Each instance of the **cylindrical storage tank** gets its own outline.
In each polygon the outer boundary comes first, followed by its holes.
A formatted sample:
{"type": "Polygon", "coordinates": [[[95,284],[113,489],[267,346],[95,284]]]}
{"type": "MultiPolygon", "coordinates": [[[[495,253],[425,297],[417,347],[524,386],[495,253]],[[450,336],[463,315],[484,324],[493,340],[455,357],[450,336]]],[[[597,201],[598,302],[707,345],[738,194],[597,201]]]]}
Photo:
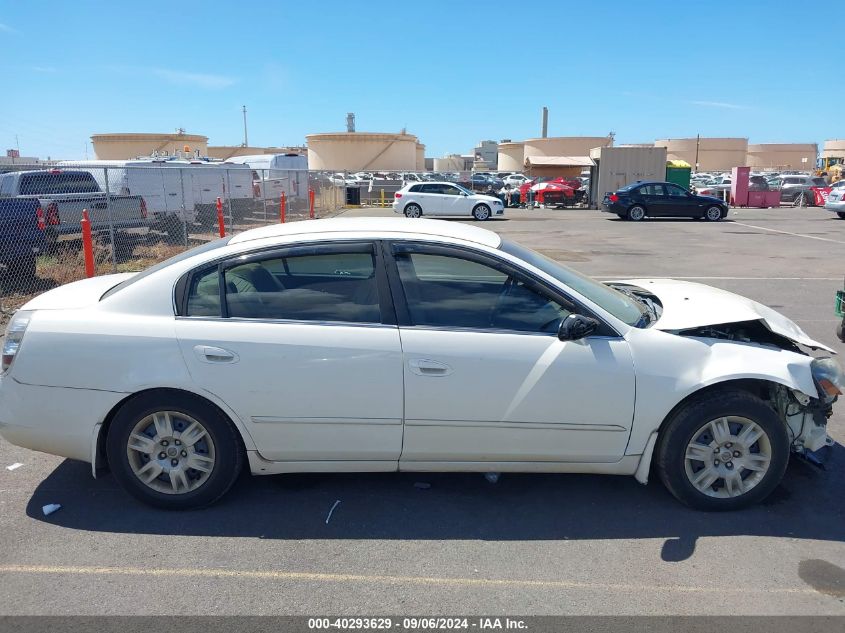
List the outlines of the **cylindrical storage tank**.
{"type": "Polygon", "coordinates": [[[775,169],[812,170],[815,166],[819,147],[814,143],[797,143],[779,144],[767,143],[765,144],[749,144],[747,150],[747,158],[746,165],[755,170],[775,169]]]}
{"type": "Polygon", "coordinates": [[[348,132],[344,133],[327,133],[306,135],[308,150],[308,165],[310,170],[344,171],[382,170],[416,171],[418,138],[409,134],[369,133],[348,132]]]}
{"type": "Polygon", "coordinates": [[[845,139],[831,139],[825,141],[823,146],[822,157],[827,158],[845,158],[845,139]]]}
{"type": "Polygon", "coordinates": [[[699,139],[694,138],[670,139],[660,139],[654,142],[656,147],[665,147],[667,151],[667,160],[682,160],[690,164],[696,171],[696,154],[698,154],[698,171],[729,170],[737,166],[745,166],[747,159],[748,141],[744,138],[721,138],[703,137],[699,139]]]}
{"type": "Polygon", "coordinates": [[[520,172],[524,170],[524,143],[518,142],[504,142],[497,145],[497,169],[500,171],[512,171],[520,172]]]}
{"type": "Polygon", "coordinates": [[[612,146],[612,137],[549,137],[545,138],[528,139],[524,141],[524,157],[537,156],[589,156],[590,150],[597,147],[612,146]]]}
{"type": "Polygon", "coordinates": [[[459,172],[463,170],[464,160],[460,155],[451,155],[440,158],[434,158],[434,172],[459,172]]]}
{"type": "Polygon", "coordinates": [[[415,170],[420,172],[425,171],[425,145],[420,143],[416,143],[415,162],[415,170]]]}
{"type": "Polygon", "coordinates": [[[113,133],[108,134],[97,134],[90,136],[95,155],[98,160],[125,160],[149,156],[155,153],[173,156],[180,152],[184,152],[188,148],[187,154],[193,155],[195,151],[199,151],[200,156],[206,156],[208,151],[208,137],[202,135],[186,134],[130,133],[113,133]]]}

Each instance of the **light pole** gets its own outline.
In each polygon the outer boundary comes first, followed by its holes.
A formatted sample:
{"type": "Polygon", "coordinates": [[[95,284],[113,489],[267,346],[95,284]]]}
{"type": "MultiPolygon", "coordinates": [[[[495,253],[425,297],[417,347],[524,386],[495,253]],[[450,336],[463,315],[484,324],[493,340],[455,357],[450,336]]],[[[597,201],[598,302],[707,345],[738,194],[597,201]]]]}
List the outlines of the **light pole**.
{"type": "Polygon", "coordinates": [[[243,116],[244,138],[243,146],[248,147],[247,124],[247,110],[245,104],[242,107],[243,116]]]}

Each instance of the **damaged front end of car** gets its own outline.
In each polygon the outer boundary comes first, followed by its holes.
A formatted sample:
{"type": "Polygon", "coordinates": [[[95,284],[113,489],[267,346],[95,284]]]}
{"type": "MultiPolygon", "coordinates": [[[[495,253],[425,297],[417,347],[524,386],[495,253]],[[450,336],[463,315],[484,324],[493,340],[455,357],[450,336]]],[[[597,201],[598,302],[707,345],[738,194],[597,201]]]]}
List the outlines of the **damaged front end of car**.
{"type": "MultiPolygon", "coordinates": [[[[845,374],[837,361],[829,357],[821,357],[810,360],[810,370],[817,393],[811,394],[770,381],[764,393],[758,394],[768,402],[786,424],[790,439],[791,452],[817,466],[823,466],[823,462],[815,453],[826,446],[831,446],[834,442],[827,432],[827,422],[832,414],[832,405],[845,390],[845,374]]],[[[795,341],[771,330],[762,319],[749,321],[705,326],[676,331],[676,335],[721,340],[771,347],[806,355],[795,341]]]]}

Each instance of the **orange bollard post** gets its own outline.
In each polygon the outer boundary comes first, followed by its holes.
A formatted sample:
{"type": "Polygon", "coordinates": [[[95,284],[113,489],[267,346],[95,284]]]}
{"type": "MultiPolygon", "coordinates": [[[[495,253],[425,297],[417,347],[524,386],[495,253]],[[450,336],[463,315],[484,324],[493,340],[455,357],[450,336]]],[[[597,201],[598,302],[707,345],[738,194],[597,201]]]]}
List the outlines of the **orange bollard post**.
{"type": "Polygon", "coordinates": [[[309,203],[310,207],[309,214],[310,219],[315,219],[315,209],[314,211],[315,203],[315,193],[313,189],[309,189],[309,203]]]}
{"type": "Polygon", "coordinates": [[[85,271],[86,271],[86,277],[90,278],[95,275],[95,270],[91,224],[87,209],[83,209],[81,224],[83,247],[85,271]]]}
{"type": "Polygon", "coordinates": [[[225,223],[223,214],[223,210],[222,199],[219,197],[217,197],[216,205],[217,207],[217,218],[219,230],[219,236],[222,238],[226,236],[225,229],[225,223]]]}
{"type": "Polygon", "coordinates": [[[280,202],[280,223],[285,223],[286,219],[286,197],[285,192],[282,192],[280,202]]]}

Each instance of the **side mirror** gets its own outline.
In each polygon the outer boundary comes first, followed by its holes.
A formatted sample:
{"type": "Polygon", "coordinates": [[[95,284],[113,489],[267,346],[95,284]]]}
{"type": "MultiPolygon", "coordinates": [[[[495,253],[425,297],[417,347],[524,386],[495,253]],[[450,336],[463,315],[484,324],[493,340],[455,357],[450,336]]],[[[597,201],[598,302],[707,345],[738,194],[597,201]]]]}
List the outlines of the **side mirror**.
{"type": "Polygon", "coordinates": [[[594,333],[598,328],[600,324],[596,319],[578,314],[569,314],[561,323],[558,333],[558,338],[562,341],[570,341],[579,340],[587,337],[594,333]]]}

